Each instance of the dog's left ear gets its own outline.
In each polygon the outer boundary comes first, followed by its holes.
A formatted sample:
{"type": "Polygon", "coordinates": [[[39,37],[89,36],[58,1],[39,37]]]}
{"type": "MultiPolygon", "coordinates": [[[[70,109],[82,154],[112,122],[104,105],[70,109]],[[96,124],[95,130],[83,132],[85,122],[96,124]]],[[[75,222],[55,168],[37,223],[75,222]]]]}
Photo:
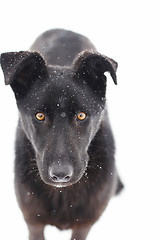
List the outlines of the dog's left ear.
{"type": "Polygon", "coordinates": [[[95,91],[105,91],[106,83],[106,78],[104,74],[105,72],[109,72],[115,84],[117,85],[117,81],[116,72],[118,65],[114,60],[105,56],[100,54],[100,53],[92,51],[84,51],[76,58],[73,64],[76,74],[78,78],[82,78],[85,83],[91,88],[95,91]]]}
{"type": "Polygon", "coordinates": [[[17,100],[21,98],[26,95],[26,94],[32,85],[35,81],[40,80],[46,76],[47,76],[47,68],[44,60],[41,55],[37,52],[22,51],[20,52],[10,52],[1,54],[0,59],[0,63],[4,72],[5,84],[11,86],[15,94],[17,100]]]}

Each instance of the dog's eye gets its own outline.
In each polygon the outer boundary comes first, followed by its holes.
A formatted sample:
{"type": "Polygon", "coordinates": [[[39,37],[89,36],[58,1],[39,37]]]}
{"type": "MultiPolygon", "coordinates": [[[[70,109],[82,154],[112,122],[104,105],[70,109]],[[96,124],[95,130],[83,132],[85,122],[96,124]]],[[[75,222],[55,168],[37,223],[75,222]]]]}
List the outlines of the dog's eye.
{"type": "Polygon", "coordinates": [[[86,114],[83,112],[81,112],[77,114],[77,116],[78,120],[82,121],[86,118],[86,114]]]}
{"type": "Polygon", "coordinates": [[[40,112],[36,114],[36,118],[40,121],[44,120],[45,118],[45,117],[44,113],[40,112]]]}

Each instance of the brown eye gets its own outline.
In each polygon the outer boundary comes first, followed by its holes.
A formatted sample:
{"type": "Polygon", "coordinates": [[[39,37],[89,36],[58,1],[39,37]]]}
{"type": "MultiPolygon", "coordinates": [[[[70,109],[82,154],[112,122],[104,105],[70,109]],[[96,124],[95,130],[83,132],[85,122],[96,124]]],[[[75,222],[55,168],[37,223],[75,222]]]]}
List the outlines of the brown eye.
{"type": "Polygon", "coordinates": [[[45,119],[45,115],[42,113],[40,112],[36,114],[36,118],[40,121],[41,121],[45,119]]]}
{"type": "Polygon", "coordinates": [[[86,118],[86,114],[83,112],[81,112],[77,114],[77,118],[81,121],[82,121],[86,118]]]}

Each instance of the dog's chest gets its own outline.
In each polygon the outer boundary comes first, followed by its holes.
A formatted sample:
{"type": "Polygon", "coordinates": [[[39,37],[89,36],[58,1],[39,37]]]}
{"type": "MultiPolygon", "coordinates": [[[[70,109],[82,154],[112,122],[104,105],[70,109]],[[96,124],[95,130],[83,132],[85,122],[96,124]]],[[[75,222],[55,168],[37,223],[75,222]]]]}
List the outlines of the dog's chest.
{"type": "Polygon", "coordinates": [[[92,191],[88,191],[83,185],[83,191],[80,189],[76,191],[72,191],[72,189],[57,190],[51,193],[43,194],[36,193],[34,190],[26,193],[26,198],[24,203],[24,198],[22,199],[23,203],[22,202],[23,208],[23,213],[25,214],[28,221],[33,223],[33,224],[38,222],[40,223],[54,225],[61,229],[67,229],[72,227],[76,225],[89,223],[95,221],[99,217],[100,209],[103,204],[100,203],[92,191]]]}

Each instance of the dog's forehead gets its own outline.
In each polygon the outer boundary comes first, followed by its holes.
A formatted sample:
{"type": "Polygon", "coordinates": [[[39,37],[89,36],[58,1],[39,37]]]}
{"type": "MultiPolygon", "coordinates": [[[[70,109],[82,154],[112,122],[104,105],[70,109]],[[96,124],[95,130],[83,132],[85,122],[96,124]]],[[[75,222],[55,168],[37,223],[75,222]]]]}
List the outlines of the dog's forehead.
{"type": "Polygon", "coordinates": [[[48,95],[48,101],[50,101],[53,103],[57,103],[55,104],[59,107],[65,108],[67,104],[72,105],[80,103],[85,105],[88,100],[88,98],[87,89],[84,89],[73,80],[71,76],[65,75],[66,76],[62,76],[57,79],[54,79],[54,78],[50,80],[50,84],[46,87],[45,91],[47,91],[48,95]]]}
{"type": "Polygon", "coordinates": [[[98,99],[96,95],[89,89],[85,83],[79,79],[75,78],[74,72],[64,69],[51,69],[48,78],[41,82],[39,82],[32,88],[27,96],[22,103],[18,104],[24,109],[31,109],[35,111],[45,109],[53,112],[57,110],[61,112],[70,111],[92,111],[96,112],[100,110],[100,109],[104,107],[104,103],[98,99]]]}
{"type": "MultiPolygon", "coordinates": [[[[64,108],[64,109],[68,106],[72,107],[73,105],[77,107],[79,106],[77,105],[88,105],[88,100],[92,97],[88,95],[90,95],[90,91],[85,87],[80,84],[77,83],[74,77],[72,72],[58,69],[50,71],[49,76],[45,81],[37,85],[35,85],[34,89],[31,90],[26,100],[28,104],[30,103],[35,106],[37,108],[39,108],[44,105],[60,109],[60,108],[64,108]]],[[[33,108],[33,106],[29,107],[33,108]]]]}

